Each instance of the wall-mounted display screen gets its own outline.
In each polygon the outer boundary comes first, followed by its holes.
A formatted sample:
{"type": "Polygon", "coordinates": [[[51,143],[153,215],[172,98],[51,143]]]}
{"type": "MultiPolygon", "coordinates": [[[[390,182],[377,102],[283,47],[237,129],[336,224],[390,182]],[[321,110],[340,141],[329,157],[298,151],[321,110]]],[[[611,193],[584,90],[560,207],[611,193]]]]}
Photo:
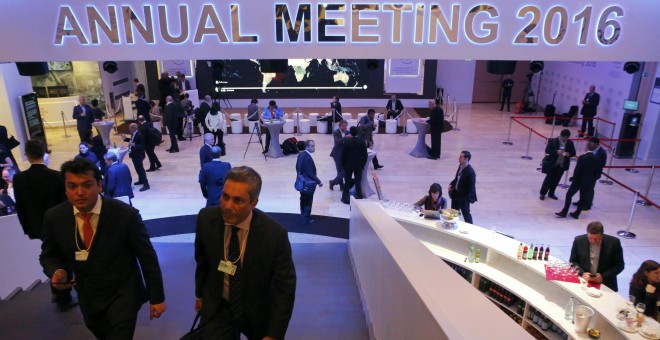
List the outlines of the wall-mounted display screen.
{"type": "Polygon", "coordinates": [[[46,137],[39,107],[37,101],[37,96],[34,92],[26,95],[21,96],[21,108],[23,112],[25,125],[27,129],[29,139],[39,139],[43,141],[45,146],[47,144],[46,137]]]}
{"type": "Polygon", "coordinates": [[[637,101],[628,100],[624,100],[624,109],[626,110],[630,110],[634,111],[638,110],[639,102],[637,101]]]}

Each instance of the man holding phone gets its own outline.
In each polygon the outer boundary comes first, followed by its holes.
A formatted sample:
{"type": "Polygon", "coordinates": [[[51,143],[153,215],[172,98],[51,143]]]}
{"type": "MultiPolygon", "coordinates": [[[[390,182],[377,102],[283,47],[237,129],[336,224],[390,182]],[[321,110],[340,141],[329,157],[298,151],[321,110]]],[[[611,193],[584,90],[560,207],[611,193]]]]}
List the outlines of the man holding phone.
{"type": "Polygon", "coordinates": [[[579,274],[586,280],[593,283],[603,284],[614,291],[618,290],[616,276],[623,271],[625,265],[623,257],[622,247],[618,238],[604,234],[604,228],[601,222],[593,221],[587,225],[587,234],[578,236],[575,239],[572,246],[569,262],[577,266],[579,270],[579,274]]]}

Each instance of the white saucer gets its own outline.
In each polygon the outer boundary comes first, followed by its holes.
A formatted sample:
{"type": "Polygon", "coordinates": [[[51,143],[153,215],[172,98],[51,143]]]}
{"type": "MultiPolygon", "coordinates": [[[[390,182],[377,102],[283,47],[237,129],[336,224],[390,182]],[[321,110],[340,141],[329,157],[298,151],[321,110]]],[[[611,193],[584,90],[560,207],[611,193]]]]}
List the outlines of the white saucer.
{"type": "Polygon", "coordinates": [[[643,326],[638,329],[639,334],[648,339],[657,340],[659,339],[657,330],[652,329],[655,326],[645,325],[641,325],[643,326]]]}
{"type": "Polygon", "coordinates": [[[626,332],[632,333],[636,333],[638,331],[638,327],[636,325],[636,320],[631,327],[628,327],[625,320],[622,321],[620,321],[617,325],[617,327],[626,332]]]}

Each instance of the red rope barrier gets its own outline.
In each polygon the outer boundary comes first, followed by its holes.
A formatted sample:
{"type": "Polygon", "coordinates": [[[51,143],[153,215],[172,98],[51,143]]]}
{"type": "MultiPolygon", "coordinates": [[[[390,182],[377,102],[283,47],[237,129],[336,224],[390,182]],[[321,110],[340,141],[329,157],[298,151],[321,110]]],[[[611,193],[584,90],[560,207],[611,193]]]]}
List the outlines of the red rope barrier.
{"type": "MultiPolygon", "coordinates": [[[[619,185],[633,193],[637,192],[637,191],[631,188],[626,185],[615,179],[611,176],[606,174],[606,173],[601,174],[603,175],[619,185]]],[[[648,198],[639,193],[638,196],[643,199],[648,203],[653,206],[659,209],[660,209],[660,208],[656,203],[652,201],[648,198]]]]}
{"type": "Polygon", "coordinates": [[[517,122],[519,124],[528,129],[530,129],[532,128],[526,125],[521,122],[518,121],[516,117],[515,117],[513,118],[512,119],[512,120],[517,122]]]}
{"type": "Polygon", "coordinates": [[[598,119],[600,121],[613,125],[615,125],[615,123],[601,118],[600,117],[596,117],[596,119],[598,119]]]}
{"type": "Polygon", "coordinates": [[[642,166],[638,165],[632,166],[626,166],[620,165],[622,166],[606,166],[603,168],[613,168],[611,169],[620,168],[628,169],[631,168],[636,168],[643,169],[641,168],[648,169],[652,168],[652,166],[642,166]]]}
{"type": "Polygon", "coordinates": [[[537,135],[546,140],[549,139],[543,135],[532,129],[532,132],[537,135]]]}

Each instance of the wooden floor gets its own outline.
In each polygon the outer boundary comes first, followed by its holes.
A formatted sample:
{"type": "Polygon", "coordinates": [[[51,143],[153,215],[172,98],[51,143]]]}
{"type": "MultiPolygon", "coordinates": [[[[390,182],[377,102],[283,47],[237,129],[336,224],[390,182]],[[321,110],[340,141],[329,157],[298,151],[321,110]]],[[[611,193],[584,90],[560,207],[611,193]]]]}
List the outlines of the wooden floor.
{"type": "MultiPolygon", "coordinates": [[[[527,153],[529,130],[514,123],[511,130],[511,146],[501,144],[506,140],[511,114],[499,112],[496,104],[461,105],[459,113],[459,130],[443,134],[441,160],[415,158],[407,154],[413,149],[417,138],[414,134],[406,136],[378,134],[374,136],[376,150],[383,169],[377,172],[386,199],[402,202],[414,202],[426,193],[431,183],[437,182],[442,185],[445,196],[448,183],[452,180],[458,165],[458,157],[461,150],[470,150],[473,156],[471,163],[476,172],[478,201],[471,206],[475,224],[509,234],[526,243],[549,244],[555,256],[568,260],[573,237],[584,233],[588,221],[602,220],[607,234],[614,234],[628,225],[633,198],[633,194],[616,185],[597,184],[593,209],[581,215],[579,220],[569,218],[559,219],[553,214],[563,207],[565,189],[558,189],[559,200],[539,200],[539,189],[544,177],[537,169],[543,156],[545,140],[533,134],[529,147],[530,160],[520,159],[527,153]]],[[[191,141],[179,142],[180,153],[170,154],[163,151],[169,147],[168,140],[156,150],[164,166],[161,171],[148,173],[151,190],[137,193],[133,202],[145,219],[194,214],[206,204],[196,180],[199,169],[198,151],[203,142],[200,137],[191,141]]],[[[234,166],[247,165],[256,169],[263,177],[263,187],[258,206],[263,211],[297,213],[299,208],[299,194],[293,188],[296,158],[292,156],[264,160],[259,145],[251,143],[244,158],[250,134],[230,134],[225,136],[227,156],[222,158],[234,166]]],[[[632,275],[644,259],[657,259],[660,252],[660,209],[636,206],[630,227],[637,235],[636,240],[622,239],[626,268],[618,277],[621,296],[627,296],[628,284],[632,275]]],[[[316,190],[312,214],[348,218],[350,208],[340,202],[341,192],[328,190],[327,181],[335,176],[335,166],[329,154],[332,147],[332,136],[324,134],[305,134],[297,139],[315,139],[317,148],[314,157],[319,176],[326,185],[316,190]]],[[[51,167],[56,168],[61,162],[74,156],[77,152],[78,137],[63,138],[62,129],[47,129],[47,135],[52,148],[51,167]]],[[[610,172],[614,178],[644,193],[650,173],[650,169],[642,169],[636,174],[617,169],[610,172]]],[[[656,173],[648,196],[656,202],[660,202],[659,177],[656,173]]],[[[552,127],[539,121],[529,121],[534,130],[548,137],[552,127]]],[[[632,161],[615,159],[613,165],[628,165],[632,161]]],[[[585,143],[581,142],[576,145],[580,153],[585,149],[585,143]]],[[[344,112],[358,113],[360,109],[344,108],[344,112]]],[[[123,143],[119,136],[112,136],[118,145],[123,143]]],[[[71,127],[67,133],[76,134],[71,127]]],[[[571,128],[574,137],[577,129],[571,128]]],[[[571,164],[571,174],[575,165],[571,164]]]]}

